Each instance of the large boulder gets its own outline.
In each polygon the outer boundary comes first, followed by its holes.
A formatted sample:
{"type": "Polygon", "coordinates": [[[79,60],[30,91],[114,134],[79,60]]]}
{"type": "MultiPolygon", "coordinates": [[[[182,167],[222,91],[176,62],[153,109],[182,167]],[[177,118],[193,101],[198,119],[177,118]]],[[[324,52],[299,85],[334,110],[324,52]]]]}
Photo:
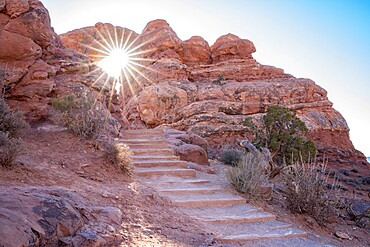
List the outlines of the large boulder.
{"type": "Polygon", "coordinates": [[[182,43],[183,48],[181,54],[181,59],[183,63],[189,66],[194,66],[204,64],[210,64],[212,61],[211,50],[209,46],[208,42],[201,37],[197,36],[194,36],[187,40],[182,43]]]}
{"type": "Polygon", "coordinates": [[[181,160],[189,161],[196,164],[205,166],[209,165],[207,150],[208,150],[208,144],[206,140],[197,135],[189,133],[182,131],[171,129],[165,128],[165,136],[167,141],[175,153],[175,155],[179,156],[181,160]]]}
{"type": "Polygon", "coordinates": [[[241,39],[237,36],[229,33],[230,34],[224,35],[217,39],[215,43],[211,47],[211,51],[212,55],[213,63],[216,63],[233,59],[251,59],[253,54],[256,50],[254,44],[250,41],[246,39],[241,39]]]}
{"type": "Polygon", "coordinates": [[[0,229],[0,246],[7,246],[100,246],[112,243],[114,231],[120,226],[122,213],[118,208],[112,207],[104,207],[88,206],[83,203],[83,199],[75,193],[66,190],[58,189],[47,189],[36,187],[27,188],[23,187],[2,187],[0,194],[0,223],[2,227],[0,229]]]}

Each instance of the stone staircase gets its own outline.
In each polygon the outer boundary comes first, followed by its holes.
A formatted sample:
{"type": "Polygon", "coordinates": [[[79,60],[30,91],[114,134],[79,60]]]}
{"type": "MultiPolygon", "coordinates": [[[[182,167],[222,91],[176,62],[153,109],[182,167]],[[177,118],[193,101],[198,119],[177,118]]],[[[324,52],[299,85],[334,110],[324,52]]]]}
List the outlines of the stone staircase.
{"type": "Polygon", "coordinates": [[[128,144],[133,152],[134,174],[139,177],[149,186],[155,189],[162,195],[168,197],[174,206],[178,206],[184,213],[197,220],[207,229],[214,233],[216,242],[223,244],[235,244],[247,246],[327,246],[307,238],[307,233],[293,226],[276,220],[276,216],[261,209],[248,204],[244,198],[238,195],[226,180],[210,174],[205,174],[189,168],[186,162],[179,159],[165,141],[163,130],[127,130],[122,133],[122,142],[128,144]]]}

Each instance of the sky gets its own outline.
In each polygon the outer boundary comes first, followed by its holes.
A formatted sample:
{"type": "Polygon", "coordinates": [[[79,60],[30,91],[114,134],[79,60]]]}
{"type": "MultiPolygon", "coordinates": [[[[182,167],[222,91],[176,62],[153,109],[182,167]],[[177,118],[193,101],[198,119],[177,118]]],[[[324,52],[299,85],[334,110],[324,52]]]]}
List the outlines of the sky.
{"type": "Polygon", "coordinates": [[[105,0],[41,0],[50,12],[53,27],[58,34],[87,26],[92,26],[98,22],[112,23],[114,25],[125,27],[140,33],[149,21],[157,19],[165,19],[181,39],[185,40],[196,35],[201,36],[212,45],[220,35],[232,33],[242,38],[251,40],[257,48],[254,58],[260,63],[281,68],[298,78],[309,78],[328,91],[328,97],[334,104],[334,108],[343,114],[350,128],[351,139],[357,149],[363,152],[366,156],[370,156],[370,95],[370,1],[363,0],[244,0],[105,0]]]}

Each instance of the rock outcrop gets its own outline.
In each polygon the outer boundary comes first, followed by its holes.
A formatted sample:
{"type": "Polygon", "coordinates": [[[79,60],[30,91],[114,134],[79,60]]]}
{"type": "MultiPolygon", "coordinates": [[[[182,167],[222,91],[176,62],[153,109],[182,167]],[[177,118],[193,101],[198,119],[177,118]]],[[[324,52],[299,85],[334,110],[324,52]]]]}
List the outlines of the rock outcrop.
{"type": "MultiPolygon", "coordinates": [[[[50,104],[53,98],[72,93],[77,94],[93,93],[99,100],[103,102],[110,88],[104,85],[106,77],[99,77],[100,73],[95,73],[98,69],[90,58],[75,51],[64,47],[60,39],[51,26],[51,21],[47,10],[39,0],[1,0],[0,6],[0,97],[4,97],[12,109],[17,109],[24,112],[27,120],[31,122],[50,117],[53,110],[50,104]]],[[[88,36],[83,37],[86,41],[88,36]]]]}
{"type": "Polygon", "coordinates": [[[120,226],[122,219],[122,213],[119,208],[111,207],[104,207],[88,206],[83,203],[83,199],[76,194],[67,190],[59,189],[35,187],[28,188],[22,187],[1,187],[0,198],[0,223],[2,227],[0,229],[0,246],[103,246],[118,240],[113,237],[115,230],[120,226]]]}
{"type": "MultiPolygon", "coordinates": [[[[162,20],[156,20],[149,23],[138,37],[135,45],[140,47],[146,68],[141,70],[141,74],[135,77],[145,88],[133,85],[136,91],[126,96],[124,100],[125,106],[123,112],[129,123],[129,128],[152,128],[160,126],[166,126],[198,135],[206,139],[211,148],[219,148],[226,143],[232,143],[238,138],[251,136],[250,130],[241,123],[247,116],[259,121],[270,105],[281,105],[294,109],[310,130],[310,138],[314,140],[321,153],[326,155],[332,163],[341,161],[351,165],[366,164],[364,156],[354,149],[349,137],[349,129],[345,120],[333,107],[327,96],[327,92],[311,80],[307,79],[300,79],[284,73],[282,69],[259,64],[251,55],[257,50],[252,42],[232,34],[228,34],[221,37],[211,46],[202,38],[196,36],[182,42],[166,21],[162,20]]],[[[68,41],[74,35],[84,32],[90,28],[83,28],[60,36],[67,47],[73,48],[68,41]]],[[[79,40],[83,44],[89,43],[84,40],[79,40]]]]}
{"type": "Polygon", "coordinates": [[[141,128],[167,126],[199,135],[207,140],[211,148],[219,147],[228,142],[234,142],[236,138],[250,135],[250,131],[240,123],[248,116],[258,121],[270,105],[281,105],[295,109],[310,130],[310,137],[314,140],[321,151],[332,157],[332,161],[340,161],[352,164],[367,164],[363,155],[355,150],[349,138],[349,129],[343,117],[332,107],[332,103],[328,100],[326,91],[309,79],[298,79],[278,68],[259,64],[251,55],[257,50],[252,42],[232,34],[223,35],[211,47],[202,37],[193,37],[183,42],[165,20],[156,20],[149,23],[140,35],[128,29],[100,23],[95,26],[72,31],[59,37],[52,29],[48,12],[39,0],[1,0],[0,5],[0,63],[1,95],[5,97],[11,108],[24,111],[28,120],[33,121],[49,117],[51,113],[51,100],[56,97],[71,93],[91,92],[102,102],[107,101],[111,87],[108,79],[94,64],[100,60],[102,55],[114,46],[124,46],[134,54],[135,62],[141,64],[129,73],[123,83],[124,92],[121,98],[113,99],[113,103],[125,105],[124,109],[117,104],[109,109],[127,122],[121,121],[128,128],[141,128]]]}

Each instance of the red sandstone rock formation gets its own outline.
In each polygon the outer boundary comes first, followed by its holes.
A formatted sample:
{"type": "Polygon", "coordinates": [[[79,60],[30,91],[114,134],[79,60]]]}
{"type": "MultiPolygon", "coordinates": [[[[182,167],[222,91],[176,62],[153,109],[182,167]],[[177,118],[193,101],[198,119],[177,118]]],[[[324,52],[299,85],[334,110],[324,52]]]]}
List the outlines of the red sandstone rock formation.
{"type": "MultiPolygon", "coordinates": [[[[246,116],[258,119],[262,117],[268,107],[274,105],[282,105],[296,110],[299,116],[307,125],[310,130],[310,136],[316,143],[321,152],[331,157],[331,161],[338,160],[341,156],[343,162],[355,164],[364,162],[364,156],[359,152],[355,150],[349,138],[349,129],[345,120],[333,107],[327,96],[327,92],[312,81],[307,79],[299,79],[287,74],[281,69],[260,64],[251,56],[256,50],[252,42],[232,34],[228,34],[221,37],[210,47],[202,37],[194,37],[185,41],[181,41],[165,20],[157,20],[149,23],[138,37],[138,43],[143,44],[141,51],[146,51],[143,57],[151,60],[144,62],[148,69],[144,71],[145,76],[138,76],[139,80],[147,86],[143,89],[136,87],[138,94],[126,97],[126,106],[124,111],[128,120],[133,128],[167,126],[197,134],[205,138],[212,147],[219,147],[228,142],[234,142],[236,138],[250,135],[249,130],[241,124],[246,116]]],[[[66,36],[76,35],[85,29],[62,35],[63,42],[66,36]]],[[[64,42],[67,46],[71,47],[69,42],[64,42]]],[[[83,39],[80,43],[87,43],[83,39]]]]}
{"type": "MultiPolygon", "coordinates": [[[[226,142],[233,142],[235,138],[249,134],[248,130],[241,123],[246,116],[260,119],[270,105],[282,105],[295,109],[310,129],[310,135],[321,150],[325,150],[337,160],[341,157],[343,162],[364,162],[364,156],[355,150],[348,136],[349,130],[344,118],[332,108],[332,103],[328,100],[326,91],[310,80],[296,78],[275,67],[262,65],[253,59],[254,46],[251,41],[229,34],[221,37],[210,47],[206,41],[198,36],[182,42],[165,20],[158,20],[150,22],[140,35],[127,29],[100,23],[94,26],[73,31],[61,36],[64,45],[79,52],[66,49],[51,27],[48,12],[38,0],[0,0],[0,75],[2,79],[1,90],[11,107],[23,110],[29,120],[37,120],[50,115],[50,102],[53,97],[77,91],[94,91],[108,91],[110,86],[103,87],[104,80],[98,70],[95,74],[93,62],[99,60],[103,54],[96,49],[105,50],[121,36],[137,52],[137,56],[144,59],[142,63],[147,69],[139,68],[141,75],[135,72],[130,80],[132,93],[125,84],[125,97],[117,101],[126,105],[122,112],[128,120],[127,124],[134,128],[143,127],[169,126],[197,134],[207,139],[211,147],[218,147],[226,142]]],[[[118,114],[122,111],[116,106],[111,109],[118,114]]]]}
{"type": "Polygon", "coordinates": [[[35,121],[49,117],[52,112],[51,102],[53,98],[71,93],[77,93],[92,92],[102,100],[106,95],[97,93],[101,91],[108,91],[110,87],[101,88],[106,78],[98,78],[98,74],[93,73],[94,66],[89,58],[63,46],[59,37],[53,30],[48,12],[39,0],[0,0],[0,96],[6,99],[11,108],[22,110],[29,121],[35,121]],[[93,83],[94,87],[90,88],[93,83]]]}

